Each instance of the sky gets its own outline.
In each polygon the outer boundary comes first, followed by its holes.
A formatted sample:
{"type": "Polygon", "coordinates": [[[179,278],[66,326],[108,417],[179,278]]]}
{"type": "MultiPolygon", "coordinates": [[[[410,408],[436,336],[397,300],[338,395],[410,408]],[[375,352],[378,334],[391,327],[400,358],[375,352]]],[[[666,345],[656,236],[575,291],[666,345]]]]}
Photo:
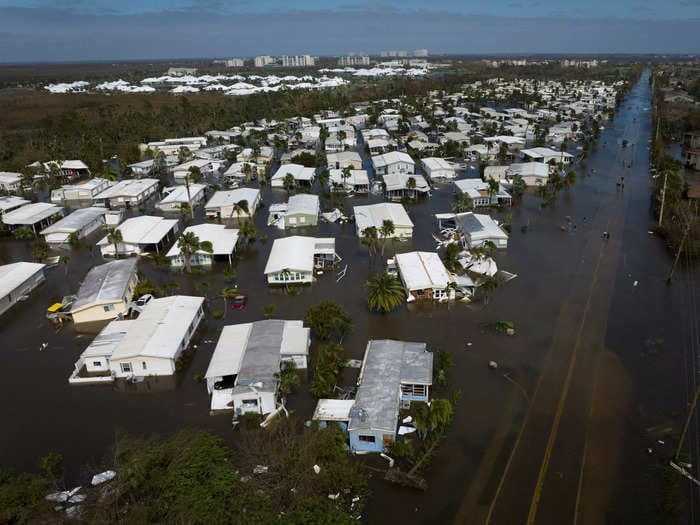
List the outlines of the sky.
{"type": "Polygon", "coordinates": [[[530,53],[589,54],[616,53],[700,53],[700,0],[378,0],[372,1],[334,0],[0,0],[0,62],[19,62],[222,57],[293,54],[338,55],[352,51],[409,50],[426,48],[432,53],[477,54],[530,53]]]}

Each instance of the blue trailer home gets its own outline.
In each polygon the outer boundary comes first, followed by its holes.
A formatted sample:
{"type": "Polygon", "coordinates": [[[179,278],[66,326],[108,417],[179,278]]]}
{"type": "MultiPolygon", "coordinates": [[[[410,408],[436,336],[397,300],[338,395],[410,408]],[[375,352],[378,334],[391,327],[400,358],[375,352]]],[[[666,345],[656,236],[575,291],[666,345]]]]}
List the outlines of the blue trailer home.
{"type": "Polygon", "coordinates": [[[355,401],[349,413],[348,429],[350,448],[356,453],[382,452],[390,448],[395,440],[399,414],[402,404],[409,404],[413,401],[428,402],[433,372],[433,354],[426,350],[426,344],[391,340],[372,340],[367,345],[359,378],[355,401]]]}

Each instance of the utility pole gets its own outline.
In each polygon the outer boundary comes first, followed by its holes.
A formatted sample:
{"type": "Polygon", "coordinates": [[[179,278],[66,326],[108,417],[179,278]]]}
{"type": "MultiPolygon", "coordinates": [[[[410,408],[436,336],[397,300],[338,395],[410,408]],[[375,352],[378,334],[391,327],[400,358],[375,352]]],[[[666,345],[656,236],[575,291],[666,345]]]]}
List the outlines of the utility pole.
{"type": "Polygon", "coordinates": [[[664,183],[662,191],[662,198],[659,217],[658,226],[661,227],[663,218],[663,214],[665,201],[667,182],[668,170],[664,170],[664,183]]]}
{"type": "Polygon", "coordinates": [[[670,273],[667,279],[667,284],[671,284],[674,273],[681,253],[685,242],[688,236],[690,228],[690,219],[687,224],[676,254],[674,260],[670,273]]]}

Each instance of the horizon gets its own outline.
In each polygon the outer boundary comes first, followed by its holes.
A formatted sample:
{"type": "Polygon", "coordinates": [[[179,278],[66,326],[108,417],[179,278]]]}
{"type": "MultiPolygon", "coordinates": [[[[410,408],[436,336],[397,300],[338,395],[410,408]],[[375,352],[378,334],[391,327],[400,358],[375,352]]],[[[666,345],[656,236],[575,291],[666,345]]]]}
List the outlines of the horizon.
{"type": "Polygon", "coordinates": [[[191,60],[209,57],[248,57],[258,55],[297,55],[340,56],[352,51],[365,51],[374,56],[382,50],[408,50],[427,48],[432,55],[603,55],[694,54],[700,52],[700,41],[696,29],[700,23],[700,0],[672,0],[666,3],[647,0],[621,0],[610,5],[602,0],[594,0],[585,6],[571,0],[537,0],[527,4],[514,0],[504,0],[485,5],[470,0],[459,4],[444,0],[434,0],[429,7],[411,0],[398,4],[391,0],[372,2],[301,0],[292,7],[275,0],[224,2],[220,0],[145,0],[139,3],[99,0],[89,3],[84,0],[0,0],[0,63],[37,63],[159,60],[191,60]]]}

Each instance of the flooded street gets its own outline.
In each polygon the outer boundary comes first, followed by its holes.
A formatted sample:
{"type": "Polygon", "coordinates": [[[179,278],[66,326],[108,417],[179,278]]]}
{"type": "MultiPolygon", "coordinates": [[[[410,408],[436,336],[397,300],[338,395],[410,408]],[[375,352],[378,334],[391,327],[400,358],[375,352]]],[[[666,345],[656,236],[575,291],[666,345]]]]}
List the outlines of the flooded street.
{"type": "MultiPolygon", "coordinates": [[[[698,269],[681,265],[671,288],[665,283],[672,259],[661,241],[650,233],[649,141],[651,136],[651,97],[647,71],[625,99],[614,121],[605,123],[597,148],[583,164],[576,164],[577,184],[560,192],[555,203],[543,208],[532,191],[518,205],[491,214],[512,224],[508,248],[495,256],[500,268],[519,275],[490,294],[488,303],[406,306],[388,315],[368,313],[363,286],[369,275],[381,268],[381,254],[372,261],[356,236],[354,224],[322,224],[301,234],[336,237],[336,250],[349,270],[338,283],[334,274],[325,275],[293,296],[267,287],[263,272],[273,239],[286,233],[266,226],[268,205],[287,199],[285,191],[264,189],[265,206],[256,217],[256,227],[270,236],[240,251],[236,261],[239,289],[250,297],[245,311],[226,311],[224,319],[215,320],[210,313],[225,307],[217,292],[226,286],[223,262],[198,275],[183,275],[141,259],[137,269],[160,286],[173,280],[180,286],[176,293],[198,295],[202,281],[210,283],[208,313],[196,341],[197,349],[181,374],[126,387],[68,385],[68,375],[93,336],[76,333],[72,324],[57,332],[45,317],[45,309],[63,295],[75,292],[89,268],[103,262],[98,250],[83,248],[66,251],[71,261],[48,270],[46,282],[0,319],[0,396],[4,402],[4,419],[0,436],[0,465],[35,471],[39,457],[53,451],[64,455],[68,478],[82,476],[84,465],[99,465],[120,432],[141,435],[168,434],[184,427],[209,428],[235,443],[230,414],[210,416],[206,387],[194,378],[205,371],[223,325],[262,319],[264,305],[276,304],[276,318],[301,319],[308,308],[327,298],[339,302],[354,319],[354,327],[343,343],[349,358],[361,359],[368,339],[389,338],[427,342],[430,349],[446,348],[455,359],[451,388],[462,391],[453,425],[425,474],[429,488],[424,494],[373,480],[374,496],[368,507],[368,522],[439,523],[525,523],[530,515],[539,523],[603,523],[645,523],[656,502],[658,455],[645,452],[657,439],[647,428],[677,424],[685,411],[687,331],[698,269]],[[517,335],[508,337],[483,328],[484,322],[513,321],[517,335]],[[625,176],[624,192],[615,187],[619,176],[625,176]],[[562,231],[568,216],[577,228],[562,231]],[[498,370],[488,369],[490,359],[499,362],[498,370]],[[611,233],[610,241],[601,240],[603,230],[611,233]],[[623,137],[633,145],[622,150],[623,137]]],[[[385,255],[412,249],[434,251],[435,213],[451,211],[452,185],[440,185],[429,198],[411,205],[408,211],[415,225],[413,242],[386,244],[385,255]]],[[[0,246],[0,264],[29,259],[27,242],[4,239],[0,246]]],[[[289,408],[310,418],[314,402],[304,385],[290,399],[289,408]]],[[[381,200],[371,196],[345,199],[347,215],[353,205],[381,200]]]]}

